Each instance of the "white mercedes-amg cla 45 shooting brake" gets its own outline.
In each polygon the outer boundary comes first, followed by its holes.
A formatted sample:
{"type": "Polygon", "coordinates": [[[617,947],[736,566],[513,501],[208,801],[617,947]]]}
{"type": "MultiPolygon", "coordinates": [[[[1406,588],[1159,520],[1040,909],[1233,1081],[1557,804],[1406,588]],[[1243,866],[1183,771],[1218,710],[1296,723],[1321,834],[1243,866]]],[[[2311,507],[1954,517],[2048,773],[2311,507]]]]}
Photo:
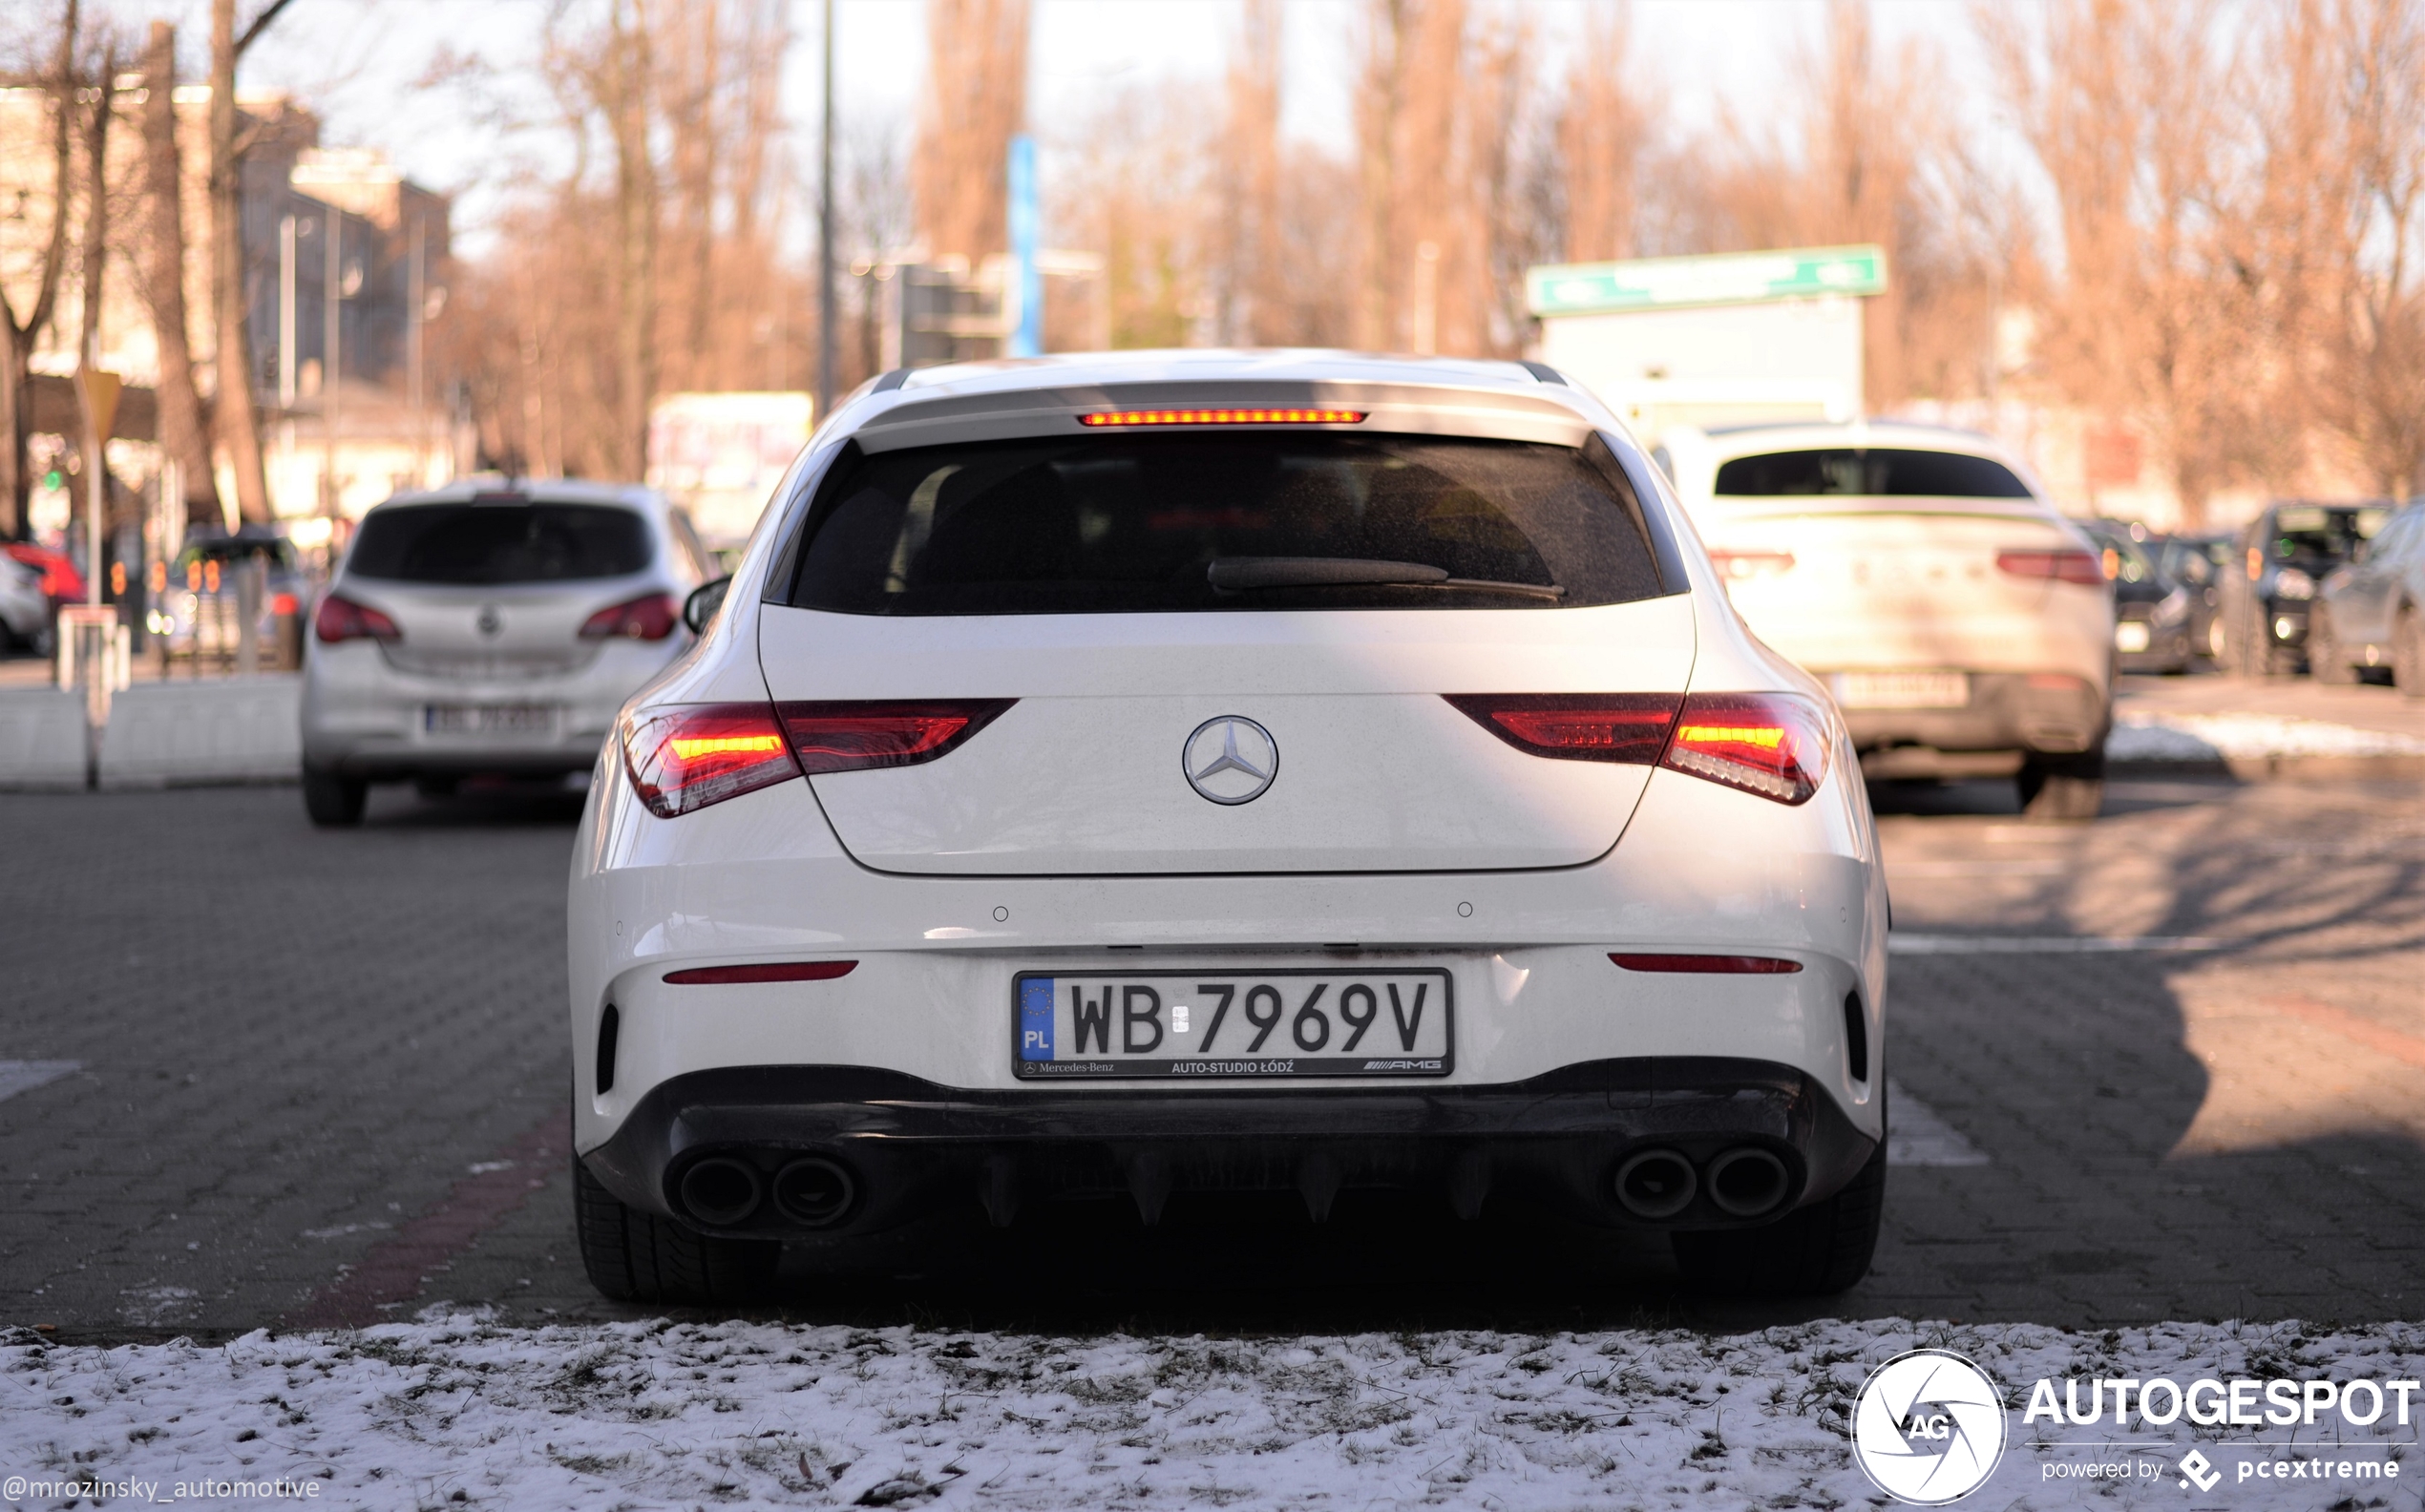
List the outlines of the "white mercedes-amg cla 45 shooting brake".
{"type": "Polygon", "coordinates": [[[1544,367],[1339,354],[1182,352],[975,365],[886,374],[838,407],[775,494],[702,640],[628,703],[593,783],[569,884],[578,1227],[588,1274],[610,1296],[734,1300],[767,1282],[787,1241],[839,1264],[954,1208],[1001,1225],[1066,1196],[1131,1200],[1143,1223],[1205,1190],[1294,1190],[1319,1221],[1343,1188],[1410,1188],[1472,1220],[1513,1198],[1600,1225],[1668,1231],[1687,1280],[1727,1292],[1827,1292],[1856,1282],[1870,1262],[1884,1188],[1886,890],[1858,764],[1825,691],[1745,630],[1662,477],[1606,409],[1544,367]]]}

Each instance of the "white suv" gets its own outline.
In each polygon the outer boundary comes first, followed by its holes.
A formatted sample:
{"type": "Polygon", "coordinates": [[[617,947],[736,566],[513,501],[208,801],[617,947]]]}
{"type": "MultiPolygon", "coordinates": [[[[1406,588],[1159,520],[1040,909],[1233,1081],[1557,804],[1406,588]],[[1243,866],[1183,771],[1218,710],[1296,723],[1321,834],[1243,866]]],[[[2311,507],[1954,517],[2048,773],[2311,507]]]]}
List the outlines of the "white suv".
{"type": "Polygon", "coordinates": [[[325,826],[359,823],[369,782],[408,780],[440,789],[469,775],[557,776],[591,768],[623,701],[684,648],[680,605],[704,578],[705,556],[683,515],[653,492],[624,485],[475,479],[384,501],[362,519],[341,567],[316,609],[306,662],[301,714],[304,799],[312,821],[325,826]]]}
{"type": "Polygon", "coordinates": [[[2115,606],[2098,554],[2048,503],[2023,465],[1985,435],[1922,425],[1870,422],[1843,425],[1772,425],[1666,432],[1658,452],[1737,606],[1756,635],[1828,682],[1870,777],[2015,776],[2023,808],[2036,818],[2093,819],[2100,805],[2116,643],[2115,606]]]}
{"type": "Polygon", "coordinates": [[[1606,409],[1544,368],[1344,354],[1183,352],[970,365],[887,375],[839,407],[775,496],[700,645],[633,699],[593,784],[569,891],[579,1237],[594,1283],[617,1298],[731,1298],[765,1281],[787,1239],[843,1262],[870,1237],[955,1207],[1004,1225],[1056,1197],[1126,1194],[1146,1224],[1196,1190],[1293,1188],[1319,1221],[1343,1186],[1416,1187],[1467,1219],[1514,1191],[1602,1224],[1671,1230],[1688,1277],[1730,1291],[1832,1292],[1865,1273],[1884,1191],[1885,887],[1858,766],[1823,688],[1746,633],[1658,476],[1606,409]]]}

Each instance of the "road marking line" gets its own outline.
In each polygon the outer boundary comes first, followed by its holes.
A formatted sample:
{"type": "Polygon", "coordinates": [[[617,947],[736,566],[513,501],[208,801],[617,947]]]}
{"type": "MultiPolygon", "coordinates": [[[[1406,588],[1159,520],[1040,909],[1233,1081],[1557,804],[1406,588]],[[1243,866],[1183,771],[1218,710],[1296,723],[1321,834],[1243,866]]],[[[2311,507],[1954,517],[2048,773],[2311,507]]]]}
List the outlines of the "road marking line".
{"type": "Polygon", "coordinates": [[[1976,1166],[1990,1164],[1990,1158],[1938,1113],[1889,1078],[1887,1159],[1890,1166],[1976,1166]]]}
{"type": "Polygon", "coordinates": [[[2137,936],[2116,937],[1993,935],[1965,935],[1894,933],[1888,935],[1887,949],[1893,955],[2079,954],[2203,952],[2228,949],[2237,942],[2225,938],[2199,936],[2137,936]]]}
{"type": "Polygon", "coordinates": [[[2409,1065],[2425,1069],[2425,1040],[2390,1027],[2304,996],[2267,998],[2267,1004],[2289,1016],[2339,1035],[2348,1040],[2409,1065]]]}
{"type": "Polygon", "coordinates": [[[81,1069],[81,1062],[71,1060],[0,1060],[0,1101],[32,1090],[81,1069]]]}

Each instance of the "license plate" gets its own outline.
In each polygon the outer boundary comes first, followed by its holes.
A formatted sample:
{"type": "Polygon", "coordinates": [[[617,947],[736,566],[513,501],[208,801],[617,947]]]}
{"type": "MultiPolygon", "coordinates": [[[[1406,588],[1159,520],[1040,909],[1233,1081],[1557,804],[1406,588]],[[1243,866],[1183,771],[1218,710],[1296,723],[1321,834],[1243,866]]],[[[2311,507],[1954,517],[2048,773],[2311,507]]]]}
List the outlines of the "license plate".
{"type": "Polygon", "coordinates": [[[2145,621],[2120,620],[2116,624],[2116,647],[2119,652],[2135,653],[2147,651],[2151,644],[2151,628],[2145,621]]]}
{"type": "Polygon", "coordinates": [[[1014,1068],[1021,1079],[1184,1078],[1441,1077],[1453,1068],[1452,981],[1446,969],[1329,970],[1316,968],[1256,971],[1026,972],[1015,977],[1013,1005],[1014,1068]]]}
{"type": "Polygon", "coordinates": [[[1967,706],[1971,699],[1967,674],[1960,672],[1845,672],[1834,674],[1834,691],[1838,704],[1845,708],[1885,709],[1954,708],[1967,706]]]}
{"type": "Polygon", "coordinates": [[[438,734],[544,734],[552,732],[556,711],[551,704],[431,704],[425,708],[425,730],[438,734]]]}

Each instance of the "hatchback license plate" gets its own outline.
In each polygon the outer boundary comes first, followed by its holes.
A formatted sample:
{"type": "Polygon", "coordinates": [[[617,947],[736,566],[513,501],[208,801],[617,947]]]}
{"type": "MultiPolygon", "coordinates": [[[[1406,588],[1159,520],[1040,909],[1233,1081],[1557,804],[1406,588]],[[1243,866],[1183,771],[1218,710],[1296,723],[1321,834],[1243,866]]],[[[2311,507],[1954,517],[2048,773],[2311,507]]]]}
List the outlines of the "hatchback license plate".
{"type": "Polygon", "coordinates": [[[1021,1079],[1170,1078],[1442,1077],[1453,1065],[1452,978],[1446,969],[1333,970],[1313,968],[1254,971],[1027,972],[1013,982],[1014,1068],[1021,1079]]]}
{"type": "Polygon", "coordinates": [[[1880,709],[1951,708],[1968,706],[1970,696],[1967,673],[1959,672],[1841,672],[1834,676],[1834,693],[1840,705],[1846,708],[1880,709]]]}
{"type": "Polygon", "coordinates": [[[553,730],[555,711],[551,704],[431,704],[425,708],[425,729],[436,734],[546,734],[553,730]]]}

